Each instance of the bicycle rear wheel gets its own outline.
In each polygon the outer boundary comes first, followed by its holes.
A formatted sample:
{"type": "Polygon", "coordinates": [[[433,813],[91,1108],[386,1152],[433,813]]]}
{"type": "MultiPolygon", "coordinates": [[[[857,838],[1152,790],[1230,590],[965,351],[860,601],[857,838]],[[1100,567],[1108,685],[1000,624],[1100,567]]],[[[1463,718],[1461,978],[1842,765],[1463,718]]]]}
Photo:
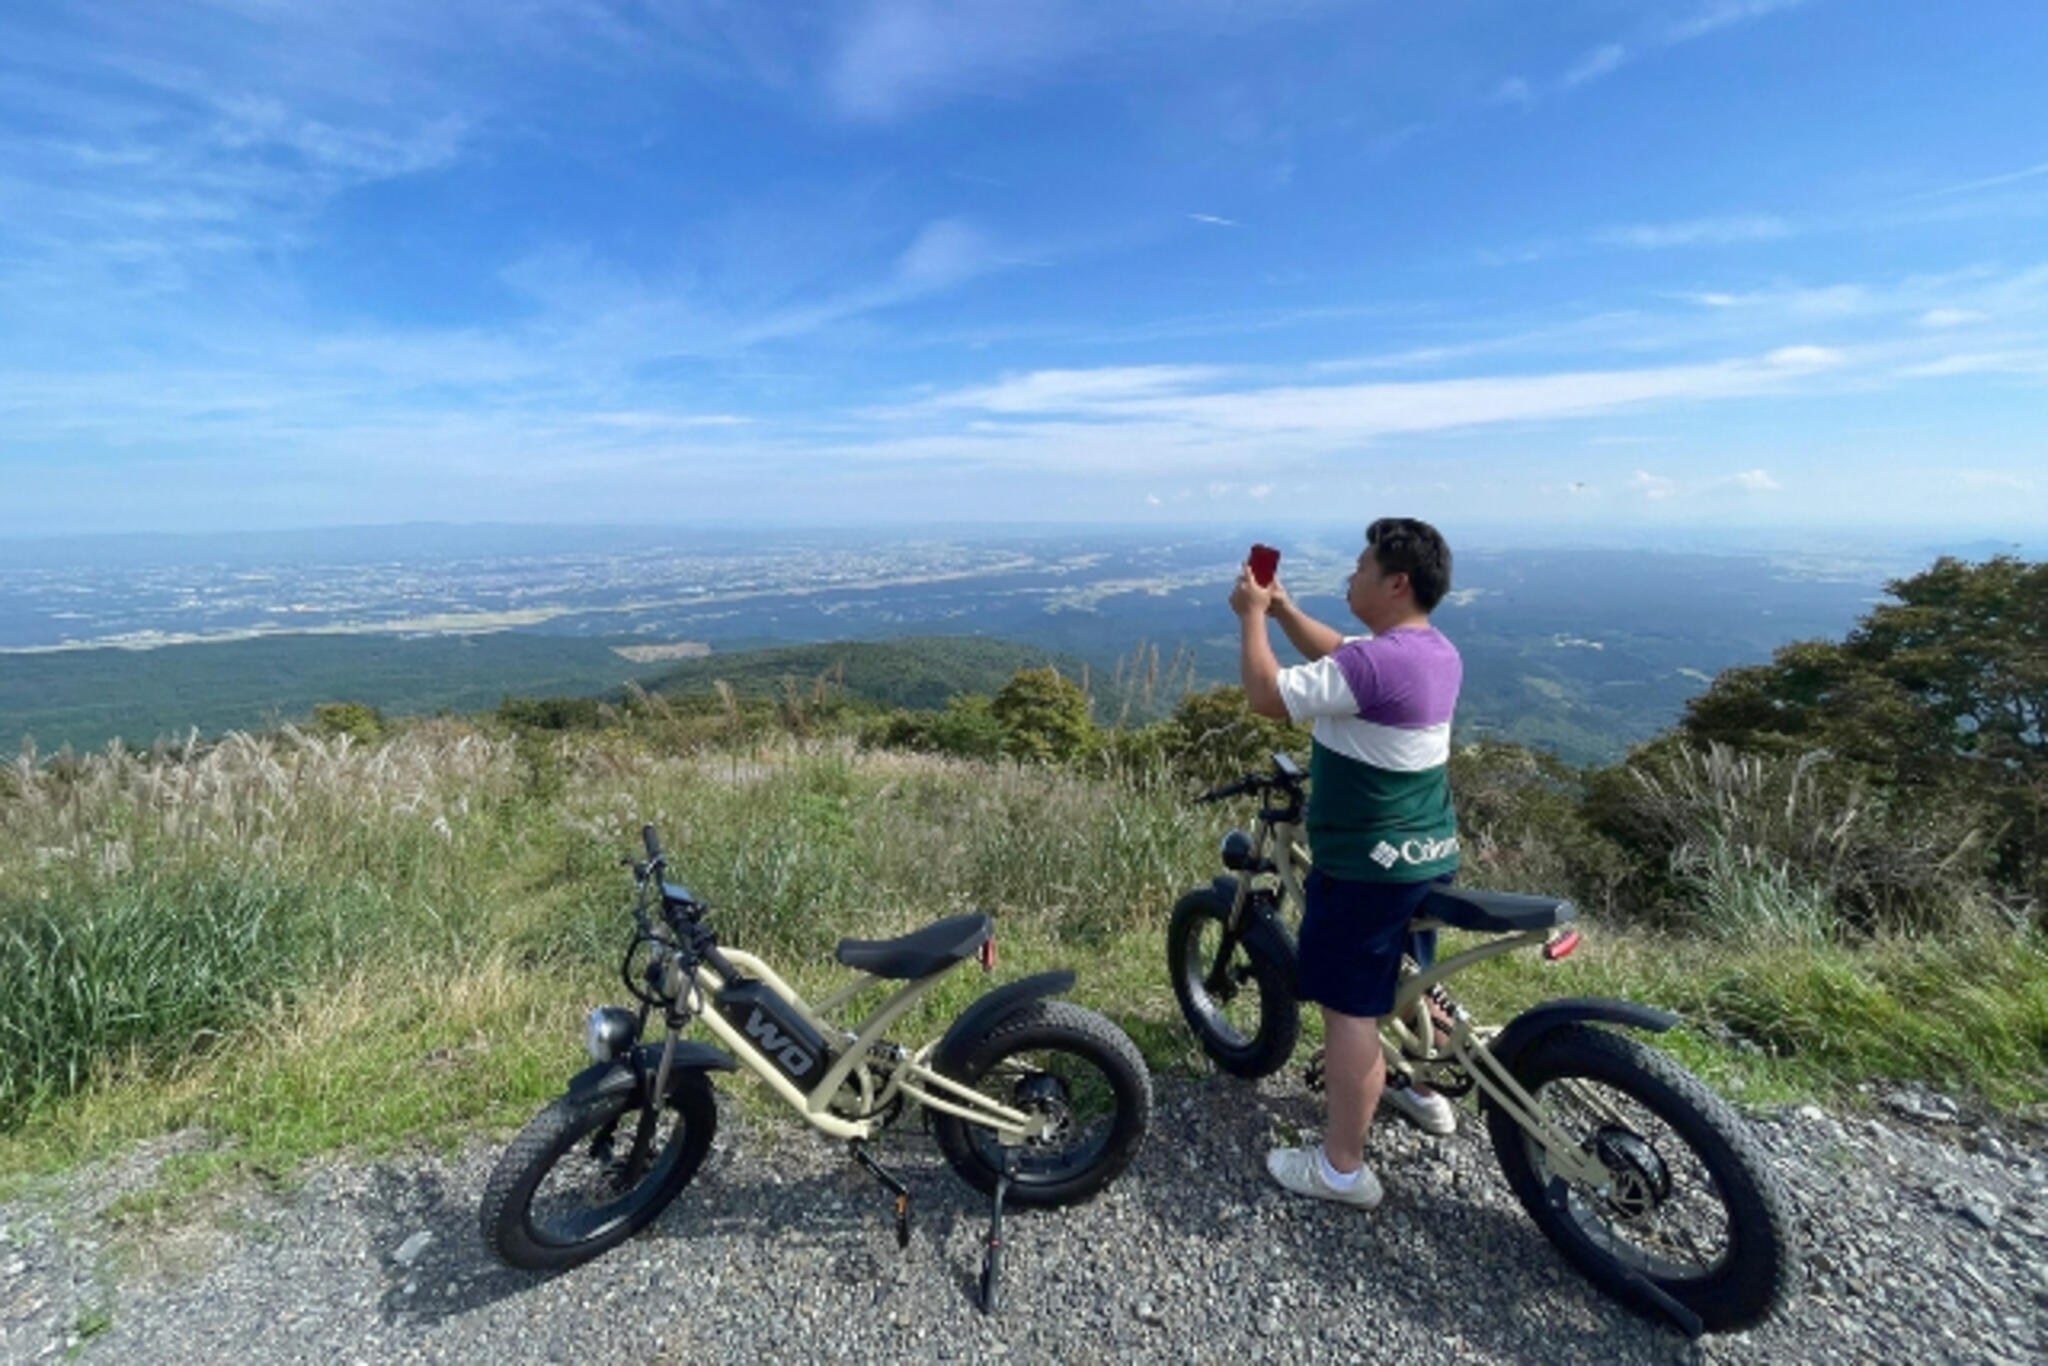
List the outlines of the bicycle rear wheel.
{"type": "Polygon", "coordinates": [[[943,1111],[931,1111],[936,1139],[949,1162],[964,1179],[982,1191],[992,1191],[1008,1157],[1012,1169],[1007,1201],[1028,1206],[1056,1206],[1078,1202],[1094,1195],[1133,1161],[1148,1126],[1152,1100],[1149,1074],[1133,1043],[1111,1021],[1072,1003],[1040,1001],[1015,1012],[977,1042],[954,1076],[1000,1104],[1047,1118],[1043,1134],[1007,1152],[991,1129],[943,1111]]]}
{"type": "Polygon", "coordinates": [[[1773,1314],[1789,1297],[1799,1268],[1788,1202],[1742,1119],[1677,1062],[1632,1038],[1584,1025],[1569,1025],[1537,1038],[1518,1056],[1512,1072],[1550,1120],[1598,1157],[1607,1174],[1604,1191],[1575,1188],[1550,1171],[1548,1154],[1502,1107],[1488,1105],[1489,1135],[1508,1184],[1539,1227],[1604,1291],[1648,1313],[1662,1308],[1637,1283],[1645,1279],[1689,1309],[1708,1331],[1733,1331],[1753,1326],[1773,1314]]]}

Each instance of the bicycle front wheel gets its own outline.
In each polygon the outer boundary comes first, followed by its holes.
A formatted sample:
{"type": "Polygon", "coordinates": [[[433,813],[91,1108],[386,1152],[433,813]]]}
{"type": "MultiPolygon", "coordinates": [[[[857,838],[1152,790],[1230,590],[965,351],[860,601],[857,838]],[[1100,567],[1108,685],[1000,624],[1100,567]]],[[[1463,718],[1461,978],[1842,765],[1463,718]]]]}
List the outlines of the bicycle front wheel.
{"type": "Polygon", "coordinates": [[[624,1241],[652,1221],[694,1177],[709,1148],[717,1119],[712,1086],[701,1073],[683,1072],[671,1077],[668,1106],[653,1106],[634,1092],[557,1099],[530,1121],[498,1161],[487,1184],[479,1216],[485,1242],[505,1263],[528,1270],[559,1271],[588,1261],[624,1241]]]}
{"type": "Polygon", "coordinates": [[[1299,1007],[1288,968],[1241,938],[1226,955],[1221,955],[1231,906],[1229,899],[1210,887],[1189,892],[1174,908],[1167,933],[1168,970],[1181,1012],[1202,1048],[1223,1071],[1245,1079],[1267,1076],[1287,1064],[1299,1040],[1299,1007]]]}

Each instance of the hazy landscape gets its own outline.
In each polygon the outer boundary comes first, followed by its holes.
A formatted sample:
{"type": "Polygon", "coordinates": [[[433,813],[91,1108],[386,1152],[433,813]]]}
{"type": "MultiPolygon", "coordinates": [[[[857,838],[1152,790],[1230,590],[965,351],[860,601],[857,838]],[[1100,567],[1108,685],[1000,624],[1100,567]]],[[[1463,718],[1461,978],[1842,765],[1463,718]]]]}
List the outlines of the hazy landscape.
{"type": "MultiPolygon", "coordinates": [[[[270,725],[303,717],[316,703],[351,699],[397,715],[488,710],[508,696],[602,696],[683,668],[698,688],[750,669],[734,655],[799,643],[968,635],[1031,647],[1085,672],[1101,699],[1132,669],[1158,670],[1173,689],[1235,680],[1235,636],[1223,598],[1250,532],[1145,528],[770,531],[703,533],[676,529],[422,526],[208,537],[110,537],[0,543],[0,740],[32,739],[41,752],[270,725]]],[[[1609,760],[1662,728],[1722,668],[1761,661],[1787,640],[1836,635],[1881,595],[1884,580],[1926,565],[1938,551],[1985,554],[1999,543],[1949,544],[1787,534],[1773,541],[1691,540],[1674,549],[1469,542],[1460,548],[1454,596],[1438,612],[1469,664],[1461,722],[1469,736],[1497,735],[1545,746],[1575,761],[1609,760]]],[[[1338,623],[1356,529],[1333,528],[1286,537],[1282,577],[1313,612],[1338,623]]]]}

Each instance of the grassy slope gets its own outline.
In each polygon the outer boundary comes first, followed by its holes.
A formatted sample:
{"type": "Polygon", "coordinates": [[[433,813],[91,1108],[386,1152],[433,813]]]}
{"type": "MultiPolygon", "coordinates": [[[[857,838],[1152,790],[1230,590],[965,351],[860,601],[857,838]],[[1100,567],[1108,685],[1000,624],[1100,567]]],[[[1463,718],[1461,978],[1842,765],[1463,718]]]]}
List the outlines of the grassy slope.
{"type": "MultiPolygon", "coordinates": [[[[725,940],[764,954],[808,993],[841,979],[830,952],[840,935],[885,936],[972,906],[997,915],[1005,978],[1056,965],[1080,970],[1077,998],[1118,1020],[1159,1070],[1204,1066],[1179,1021],[1161,963],[1164,919],[1181,890],[1209,878],[1218,829],[1247,813],[1190,807],[1171,790],[1146,795],[1057,773],[786,746],[741,754],[677,756],[630,736],[562,740],[559,782],[538,786],[513,746],[447,723],[377,751],[250,744],[205,772],[108,767],[63,793],[36,791],[0,806],[0,930],[49,923],[106,952],[126,939],[88,933],[112,893],[148,910],[130,926],[197,926],[202,888],[244,887],[246,922],[214,898],[227,941],[277,938],[278,952],[242,961],[192,928],[130,957],[101,1013],[117,1015],[192,962],[215,974],[203,1001],[164,997],[181,1016],[107,1040],[77,1092],[48,1088],[0,1139],[0,1174],[65,1165],[146,1134],[196,1124],[234,1143],[184,1160],[172,1182],[204,1180],[222,1166],[278,1173],[324,1149],[456,1143],[471,1132],[516,1126],[579,1065],[582,1012],[622,994],[613,973],[628,921],[616,855],[631,849],[642,816],[660,823],[681,876],[712,903],[725,940]]],[[[1810,954],[1658,938],[1596,921],[1580,954],[1556,966],[1526,954],[1459,978],[1460,995],[1489,1019],[1553,995],[1611,994],[1678,1007],[1691,1017],[1668,1045],[1717,1084],[1746,1099],[1841,1095],[1865,1076],[1920,1077],[2009,1104],[2047,1096],[2048,960],[2029,943],[1902,944],[1810,954]]],[[[900,1037],[921,1042],[988,983],[963,970],[900,1037]]],[[[27,988],[8,980],[0,1029],[28,1029],[27,988]]]]}

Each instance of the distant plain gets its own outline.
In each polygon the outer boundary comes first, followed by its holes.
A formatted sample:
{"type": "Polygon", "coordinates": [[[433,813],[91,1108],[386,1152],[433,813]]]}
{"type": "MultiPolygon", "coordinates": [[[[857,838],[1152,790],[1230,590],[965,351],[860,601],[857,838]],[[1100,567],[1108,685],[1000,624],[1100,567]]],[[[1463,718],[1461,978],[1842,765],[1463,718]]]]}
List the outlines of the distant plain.
{"type": "MultiPolygon", "coordinates": [[[[487,710],[509,696],[610,695],[684,665],[705,688],[732,655],[799,643],[968,635],[1033,647],[1085,670],[1104,722],[1135,697],[1170,706],[1159,691],[1235,680],[1235,634],[1224,599],[1250,534],[1218,529],[1106,528],[686,532],[674,529],[421,526],[219,537],[118,537],[0,543],[0,743],[32,739],[40,752],[268,726],[304,717],[318,702],[357,700],[394,715],[487,710]],[[711,652],[688,660],[645,659],[647,648],[691,643],[711,652]]],[[[1947,553],[1981,555],[2005,547],[1787,535],[1772,541],[1692,541],[1666,549],[1570,544],[1531,546],[1459,536],[1455,592],[1437,615],[1468,664],[1460,730],[1544,746],[1575,762],[1608,761],[1664,728],[1719,669],[1761,661],[1788,640],[1839,635],[1882,594],[1882,583],[1947,553]]],[[[1343,624],[1342,583],[1356,550],[1356,528],[1266,534],[1287,552],[1280,575],[1311,612],[1343,624]]]]}

